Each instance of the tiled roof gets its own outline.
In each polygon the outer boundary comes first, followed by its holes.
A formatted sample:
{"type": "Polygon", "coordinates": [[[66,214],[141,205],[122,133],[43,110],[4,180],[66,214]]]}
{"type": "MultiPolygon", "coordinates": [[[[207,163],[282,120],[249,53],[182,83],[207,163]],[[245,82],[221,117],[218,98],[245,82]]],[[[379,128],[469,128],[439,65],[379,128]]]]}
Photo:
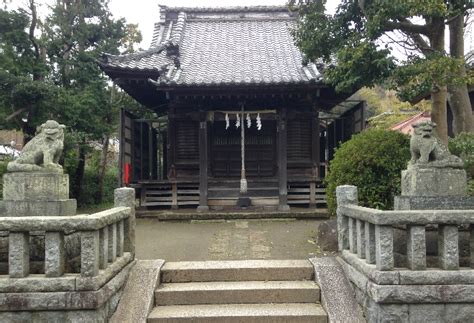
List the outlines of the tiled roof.
{"type": "Polygon", "coordinates": [[[298,84],[321,81],[321,75],[314,63],[303,64],[303,56],[295,44],[290,30],[295,24],[295,16],[285,7],[245,7],[211,8],[176,8],[160,7],[160,22],[155,25],[154,37],[150,49],[129,55],[117,56],[106,55],[102,65],[106,72],[111,70],[142,71],[156,71],[159,76],[153,83],[164,86],[168,85],[179,86],[244,85],[298,84]]]}
{"type": "Polygon", "coordinates": [[[431,117],[429,112],[421,112],[403,121],[398,123],[390,128],[391,130],[395,130],[401,132],[405,134],[411,134],[413,124],[417,123],[418,122],[427,120],[431,120],[431,117]]]}

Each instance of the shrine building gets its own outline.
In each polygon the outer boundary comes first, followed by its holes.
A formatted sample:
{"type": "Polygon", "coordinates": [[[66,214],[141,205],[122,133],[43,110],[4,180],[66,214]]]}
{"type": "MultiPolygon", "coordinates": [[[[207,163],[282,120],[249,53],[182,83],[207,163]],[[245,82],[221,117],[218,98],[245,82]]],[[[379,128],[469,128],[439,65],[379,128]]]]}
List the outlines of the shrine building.
{"type": "Polygon", "coordinates": [[[173,8],[161,6],[150,48],[136,53],[117,56],[104,54],[100,62],[101,68],[116,84],[152,112],[153,118],[138,118],[124,109],[121,115],[121,134],[120,175],[122,183],[136,188],[142,208],[169,207],[198,207],[198,211],[210,208],[233,208],[239,203],[249,203],[254,207],[268,206],[285,210],[292,205],[315,207],[325,203],[323,179],[336,146],[364,128],[364,102],[347,98],[351,95],[336,93],[334,88],[324,83],[324,65],[308,61],[296,47],[291,31],[296,25],[297,14],[284,7],[173,8]]]}

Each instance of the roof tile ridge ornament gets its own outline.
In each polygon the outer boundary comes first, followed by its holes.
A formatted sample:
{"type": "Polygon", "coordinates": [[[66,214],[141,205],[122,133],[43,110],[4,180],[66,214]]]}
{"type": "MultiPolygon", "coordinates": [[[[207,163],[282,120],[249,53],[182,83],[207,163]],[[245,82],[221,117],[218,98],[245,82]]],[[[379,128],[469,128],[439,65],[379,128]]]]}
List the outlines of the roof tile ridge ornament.
{"type": "Polygon", "coordinates": [[[111,61],[120,62],[135,60],[139,60],[145,57],[150,56],[154,54],[159,54],[159,53],[167,48],[167,44],[166,43],[155,47],[149,48],[149,49],[133,53],[124,54],[116,55],[108,53],[102,53],[100,60],[101,63],[106,64],[110,63],[111,61]]]}
{"type": "Polygon", "coordinates": [[[158,4],[159,10],[159,17],[158,22],[154,23],[153,37],[151,42],[150,47],[151,48],[158,46],[163,42],[163,35],[165,27],[166,19],[166,15],[167,11],[165,6],[159,5],[158,4]]]}
{"type": "Polygon", "coordinates": [[[295,10],[291,10],[288,6],[284,5],[271,5],[269,6],[237,6],[215,7],[179,7],[159,6],[164,8],[168,12],[184,12],[188,13],[207,12],[213,13],[224,12],[282,12],[284,11],[293,13],[295,10]]]}
{"type": "Polygon", "coordinates": [[[183,36],[186,25],[187,16],[185,12],[180,12],[178,16],[176,24],[173,31],[172,32],[171,37],[171,41],[174,43],[180,44],[183,36]]]}
{"type": "Polygon", "coordinates": [[[167,83],[172,82],[177,82],[179,77],[182,73],[178,73],[176,77],[173,77],[173,71],[177,70],[181,71],[180,54],[180,46],[186,24],[187,16],[185,12],[180,12],[178,16],[177,21],[173,29],[169,40],[164,44],[166,47],[166,55],[173,61],[173,65],[169,64],[167,67],[167,72],[162,74],[159,81],[167,83]]]}

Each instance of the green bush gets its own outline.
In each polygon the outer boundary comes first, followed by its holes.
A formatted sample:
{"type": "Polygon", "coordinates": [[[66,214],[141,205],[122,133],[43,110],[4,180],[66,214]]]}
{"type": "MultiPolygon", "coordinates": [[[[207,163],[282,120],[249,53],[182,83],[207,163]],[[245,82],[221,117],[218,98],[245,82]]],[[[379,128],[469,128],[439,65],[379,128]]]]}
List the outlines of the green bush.
{"type": "Polygon", "coordinates": [[[449,142],[449,149],[451,153],[460,157],[464,162],[468,177],[468,193],[474,196],[474,133],[462,133],[453,138],[451,138],[449,142]]]}
{"type": "Polygon", "coordinates": [[[453,138],[449,139],[449,149],[451,153],[462,158],[465,164],[465,167],[469,177],[472,178],[474,177],[474,133],[462,133],[453,138]]]}
{"type": "MultiPolygon", "coordinates": [[[[86,167],[85,169],[82,186],[82,191],[78,199],[78,206],[83,207],[87,207],[96,204],[96,196],[98,192],[98,170],[93,167],[86,167]]],[[[114,197],[114,189],[118,187],[118,168],[109,168],[106,172],[104,180],[103,195],[102,204],[109,204],[113,203],[114,197]]]]}
{"type": "Polygon", "coordinates": [[[359,134],[355,135],[348,141],[342,144],[336,151],[333,159],[330,163],[329,173],[326,178],[328,211],[334,216],[336,208],[336,201],[335,190],[338,185],[354,185],[358,187],[359,205],[381,209],[392,209],[394,196],[400,193],[401,171],[405,169],[410,158],[409,145],[409,137],[398,132],[379,129],[370,129],[359,134]]]}

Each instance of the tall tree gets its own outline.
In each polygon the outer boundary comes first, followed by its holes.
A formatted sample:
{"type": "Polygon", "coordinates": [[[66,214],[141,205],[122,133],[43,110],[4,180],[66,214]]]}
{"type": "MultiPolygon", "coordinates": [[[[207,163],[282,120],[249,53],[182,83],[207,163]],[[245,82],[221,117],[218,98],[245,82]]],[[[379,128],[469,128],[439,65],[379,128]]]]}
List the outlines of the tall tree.
{"type": "Polygon", "coordinates": [[[96,63],[96,59],[103,52],[119,53],[119,48],[123,39],[126,38],[126,27],[124,19],[114,20],[108,9],[108,1],[96,0],[57,0],[52,12],[46,19],[45,28],[45,33],[50,40],[47,51],[50,62],[55,66],[52,72],[53,77],[57,84],[62,87],[67,94],[63,99],[62,105],[67,112],[64,116],[67,117],[67,122],[75,131],[79,151],[78,155],[79,159],[75,173],[75,197],[79,196],[82,189],[82,181],[84,173],[88,143],[92,140],[101,141],[104,134],[110,134],[114,125],[108,122],[112,108],[109,98],[107,81],[96,63]]]}
{"type": "Polygon", "coordinates": [[[127,25],[124,19],[114,19],[108,9],[108,1],[100,0],[56,0],[49,14],[41,20],[37,13],[35,0],[28,0],[28,8],[8,11],[0,10],[0,71],[0,123],[1,127],[19,128],[23,130],[26,136],[33,136],[37,126],[47,118],[54,118],[68,126],[69,130],[67,147],[78,150],[78,162],[72,172],[73,195],[78,198],[82,189],[82,180],[90,141],[99,141],[116,131],[118,110],[116,101],[110,99],[110,86],[107,78],[98,67],[96,60],[103,52],[119,54],[119,50],[132,51],[134,42],[142,38],[135,25],[127,25]]]}
{"type": "Polygon", "coordinates": [[[33,137],[36,130],[36,126],[46,118],[50,110],[55,104],[55,99],[57,95],[57,89],[47,77],[49,71],[46,60],[44,47],[41,38],[37,36],[39,23],[36,7],[34,0],[29,0],[28,8],[15,11],[0,10],[0,50],[2,54],[0,58],[0,125],[4,128],[18,128],[22,130],[26,141],[33,137]]]}
{"type": "MultiPolygon", "coordinates": [[[[332,63],[337,60],[326,72],[327,80],[336,86],[337,90],[350,91],[365,86],[371,86],[377,83],[384,83],[399,91],[401,98],[408,100],[428,90],[432,99],[432,120],[438,124],[438,134],[443,141],[447,143],[447,118],[446,113],[447,87],[453,92],[468,83],[470,79],[468,75],[460,73],[465,63],[462,55],[448,55],[445,51],[444,29],[446,24],[452,23],[454,17],[462,17],[467,13],[469,1],[450,1],[444,0],[422,1],[343,0],[338,7],[335,15],[331,16],[325,15],[325,0],[313,1],[293,1],[301,4],[300,10],[302,17],[295,32],[297,42],[309,59],[315,60],[322,59],[332,63]],[[407,60],[397,60],[393,53],[393,45],[402,47],[407,53],[407,60]]],[[[459,115],[464,114],[464,123],[457,122],[455,132],[472,131],[472,114],[463,113],[467,108],[461,104],[454,104],[452,108],[456,120],[460,119],[459,115]]],[[[452,101],[465,102],[468,93],[460,91],[457,95],[451,95],[452,101]]]]}
{"type": "MultiPolygon", "coordinates": [[[[453,129],[455,134],[465,131],[466,132],[474,132],[474,122],[472,112],[471,104],[468,91],[467,83],[448,86],[448,101],[453,112],[453,129]]],[[[465,11],[461,3],[454,3],[452,6],[453,12],[452,17],[448,20],[450,40],[449,45],[451,56],[464,62],[464,27],[465,11]]],[[[463,77],[466,77],[466,64],[460,64],[458,73],[463,77]]]]}

